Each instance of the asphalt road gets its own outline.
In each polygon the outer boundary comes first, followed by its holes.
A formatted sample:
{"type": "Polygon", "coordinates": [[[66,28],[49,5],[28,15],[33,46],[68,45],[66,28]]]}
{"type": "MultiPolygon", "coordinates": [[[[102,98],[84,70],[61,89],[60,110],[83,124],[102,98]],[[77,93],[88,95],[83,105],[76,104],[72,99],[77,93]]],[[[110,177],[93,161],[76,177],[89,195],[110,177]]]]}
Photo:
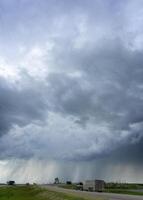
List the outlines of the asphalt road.
{"type": "Polygon", "coordinates": [[[55,186],[47,185],[42,185],[42,187],[46,188],[53,191],[62,192],[67,194],[71,194],[77,196],[87,198],[92,200],[97,198],[96,197],[100,199],[100,198],[104,200],[143,200],[143,196],[129,195],[118,194],[108,193],[101,193],[93,192],[81,191],[68,189],[60,188],[55,186]]]}

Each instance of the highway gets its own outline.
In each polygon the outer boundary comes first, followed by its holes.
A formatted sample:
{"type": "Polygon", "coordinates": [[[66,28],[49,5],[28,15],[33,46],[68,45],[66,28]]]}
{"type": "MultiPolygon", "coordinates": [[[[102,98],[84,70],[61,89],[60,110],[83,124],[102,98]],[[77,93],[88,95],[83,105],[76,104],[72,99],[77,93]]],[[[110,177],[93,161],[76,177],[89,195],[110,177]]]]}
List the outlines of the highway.
{"type": "Polygon", "coordinates": [[[61,188],[56,186],[48,185],[42,185],[43,188],[46,188],[53,191],[62,192],[68,194],[70,194],[75,196],[82,197],[93,200],[94,199],[98,198],[102,200],[102,199],[105,200],[143,200],[143,196],[129,195],[120,194],[108,193],[103,193],[91,192],[75,190],[61,188]]]}

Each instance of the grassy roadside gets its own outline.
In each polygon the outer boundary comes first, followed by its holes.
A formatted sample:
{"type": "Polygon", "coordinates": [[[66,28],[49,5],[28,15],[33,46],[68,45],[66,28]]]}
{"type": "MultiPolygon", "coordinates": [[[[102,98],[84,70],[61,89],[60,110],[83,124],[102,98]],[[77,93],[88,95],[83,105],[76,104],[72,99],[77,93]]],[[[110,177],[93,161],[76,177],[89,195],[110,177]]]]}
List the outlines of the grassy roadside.
{"type": "Polygon", "coordinates": [[[40,189],[32,188],[33,187],[28,187],[12,186],[9,187],[7,186],[3,187],[1,187],[0,190],[0,200],[27,200],[25,199],[30,200],[38,200],[38,196],[37,195],[41,192],[40,189]]]}
{"type": "Polygon", "coordinates": [[[134,195],[138,195],[143,196],[143,192],[129,190],[127,189],[105,189],[104,192],[111,193],[123,194],[134,195]]]}
{"type": "MultiPolygon", "coordinates": [[[[1,187],[0,190],[0,200],[89,200],[84,198],[76,196],[64,194],[64,193],[52,191],[35,186],[36,187],[30,186],[13,186],[11,187],[1,187]]],[[[97,200],[99,199],[94,199],[97,200]]]]}

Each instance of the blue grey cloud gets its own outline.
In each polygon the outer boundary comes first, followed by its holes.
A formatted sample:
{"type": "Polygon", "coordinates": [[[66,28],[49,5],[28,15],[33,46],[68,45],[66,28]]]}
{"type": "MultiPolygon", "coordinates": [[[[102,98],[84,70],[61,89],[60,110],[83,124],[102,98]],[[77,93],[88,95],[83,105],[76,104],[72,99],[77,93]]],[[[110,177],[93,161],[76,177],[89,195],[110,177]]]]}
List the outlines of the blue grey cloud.
{"type": "Polygon", "coordinates": [[[110,159],[112,166],[117,162],[117,158],[121,157],[121,166],[127,164],[131,167],[137,165],[141,166],[142,162],[141,153],[143,136],[142,132],[143,126],[143,72],[142,68],[143,62],[142,44],[143,40],[141,23],[143,18],[142,11],[142,1],[122,1],[118,2],[110,1],[63,1],[55,1],[24,0],[18,1],[14,0],[13,3],[7,0],[0,2],[0,77],[0,153],[0,159],[21,159],[60,160],[68,162],[80,161],[83,162],[92,162],[92,167],[95,160],[100,160],[96,165],[101,167],[103,158],[103,163],[110,159]]]}

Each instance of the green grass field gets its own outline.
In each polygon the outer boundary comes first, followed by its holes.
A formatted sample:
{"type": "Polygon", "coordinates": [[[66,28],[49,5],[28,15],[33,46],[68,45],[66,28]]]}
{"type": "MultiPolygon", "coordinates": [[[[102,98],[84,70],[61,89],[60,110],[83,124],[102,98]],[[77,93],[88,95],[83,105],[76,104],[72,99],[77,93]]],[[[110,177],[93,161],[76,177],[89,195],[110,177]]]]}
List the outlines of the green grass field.
{"type": "Polygon", "coordinates": [[[123,194],[136,195],[143,195],[143,191],[139,191],[139,190],[143,190],[143,184],[131,183],[106,183],[106,186],[104,191],[106,192],[113,193],[123,194]]]}
{"type": "Polygon", "coordinates": [[[134,191],[127,189],[105,189],[104,192],[111,193],[123,194],[134,195],[138,195],[143,196],[143,192],[138,191],[134,191]]]}
{"type": "Polygon", "coordinates": [[[68,195],[63,193],[51,191],[44,189],[42,189],[36,186],[35,187],[31,186],[12,186],[10,187],[0,187],[0,200],[85,200],[84,198],[72,196],[73,195],[68,195]]]}

